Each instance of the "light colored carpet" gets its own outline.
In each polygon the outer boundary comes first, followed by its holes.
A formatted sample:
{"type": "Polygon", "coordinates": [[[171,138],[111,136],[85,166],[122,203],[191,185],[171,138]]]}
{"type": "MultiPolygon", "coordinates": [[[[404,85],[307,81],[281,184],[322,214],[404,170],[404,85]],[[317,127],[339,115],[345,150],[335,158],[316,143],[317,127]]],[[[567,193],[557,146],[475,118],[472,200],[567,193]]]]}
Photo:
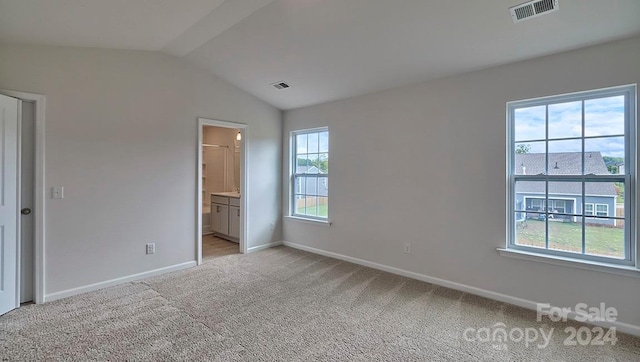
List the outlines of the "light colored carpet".
{"type": "Polygon", "coordinates": [[[564,346],[564,328],[580,324],[536,323],[535,312],[387,273],[285,247],[278,247],[246,255],[230,255],[207,260],[202,266],[40,305],[28,305],[0,317],[0,359],[13,361],[54,360],[151,360],[180,361],[284,360],[293,361],[325,360],[372,361],[544,361],[640,361],[640,339],[618,333],[616,346],[564,346]],[[484,342],[466,342],[462,335],[466,328],[492,327],[500,321],[510,328],[534,327],[555,330],[549,346],[543,349],[511,341],[503,348],[484,342]]]}

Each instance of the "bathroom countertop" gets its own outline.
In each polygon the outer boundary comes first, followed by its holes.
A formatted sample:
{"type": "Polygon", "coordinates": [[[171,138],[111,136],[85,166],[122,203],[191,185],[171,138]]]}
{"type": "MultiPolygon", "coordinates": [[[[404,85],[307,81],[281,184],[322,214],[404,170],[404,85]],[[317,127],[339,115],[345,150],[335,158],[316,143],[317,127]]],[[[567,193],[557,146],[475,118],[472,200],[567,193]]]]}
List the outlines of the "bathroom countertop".
{"type": "Polygon", "coordinates": [[[215,193],[211,193],[211,195],[218,196],[236,198],[240,198],[241,196],[241,194],[237,192],[213,192],[215,193]]]}

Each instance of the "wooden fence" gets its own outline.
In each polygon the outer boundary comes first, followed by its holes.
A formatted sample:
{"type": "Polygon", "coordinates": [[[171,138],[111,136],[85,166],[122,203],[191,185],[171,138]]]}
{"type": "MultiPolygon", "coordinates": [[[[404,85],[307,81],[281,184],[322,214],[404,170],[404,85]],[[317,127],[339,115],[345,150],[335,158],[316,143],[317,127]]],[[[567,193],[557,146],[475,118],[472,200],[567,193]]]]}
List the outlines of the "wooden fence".
{"type": "MultiPolygon", "coordinates": [[[[622,203],[617,203],[616,206],[615,216],[618,217],[624,217],[624,204],[622,203]]],[[[615,226],[620,228],[624,227],[624,220],[615,220],[615,226]]]]}
{"type": "Polygon", "coordinates": [[[306,207],[313,207],[317,205],[325,205],[329,202],[327,197],[307,197],[305,198],[300,198],[296,200],[296,207],[297,209],[304,208],[305,206],[305,200],[306,202],[306,207]]]}

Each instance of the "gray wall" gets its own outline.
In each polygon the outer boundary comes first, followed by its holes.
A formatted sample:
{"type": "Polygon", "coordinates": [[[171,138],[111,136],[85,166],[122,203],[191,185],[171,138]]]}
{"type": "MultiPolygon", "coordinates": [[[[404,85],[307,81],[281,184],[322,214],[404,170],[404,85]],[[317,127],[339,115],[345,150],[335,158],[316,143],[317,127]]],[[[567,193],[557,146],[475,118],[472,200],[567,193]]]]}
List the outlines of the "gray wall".
{"type": "Polygon", "coordinates": [[[177,58],[153,52],[0,45],[0,88],[43,94],[47,97],[46,122],[46,187],[65,186],[65,198],[61,200],[46,199],[46,290],[47,294],[195,260],[196,252],[196,191],[197,117],[247,123],[249,140],[248,166],[249,226],[247,238],[249,247],[281,240],[280,230],[271,231],[270,223],[279,224],[280,210],[281,141],[282,127],[281,112],[219,79],[177,58]],[[156,255],[145,255],[145,242],[156,242],[156,255]]]}
{"type": "MultiPolygon", "coordinates": [[[[506,245],[506,102],[517,100],[640,82],[640,37],[400,88],[285,112],[284,150],[289,150],[289,131],[328,125],[330,134],[330,165],[329,216],[334,224],[329,228],[286,219],[283,228],[284,240],[520,298],[571,308],[581,301],[595,307],[601,302],[618,309],[620,321],[640,326],[640,279],[514,259],[500,256],[495,249],[506,245]],[[412,254],[403,254],[403,242],[412,242],[412,254]]],[[[288,212],[288,167],[283,172],[283,201],[285,216],[288,212]]],[[[288,156],[284,155],[283,161],[288,165],[288,156]]]]}

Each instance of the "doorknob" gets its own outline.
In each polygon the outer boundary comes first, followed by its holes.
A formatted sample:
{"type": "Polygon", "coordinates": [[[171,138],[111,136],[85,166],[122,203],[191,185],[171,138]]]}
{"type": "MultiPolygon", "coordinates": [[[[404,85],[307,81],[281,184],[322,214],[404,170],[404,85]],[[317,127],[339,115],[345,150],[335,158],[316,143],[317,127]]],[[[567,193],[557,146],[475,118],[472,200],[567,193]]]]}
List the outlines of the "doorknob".
{"type": "Polygon", "coordinates": [[[29,208],[24,208],[21,210],[21,214],[24,215],[28,215],[33,211],[29,208]]]}

